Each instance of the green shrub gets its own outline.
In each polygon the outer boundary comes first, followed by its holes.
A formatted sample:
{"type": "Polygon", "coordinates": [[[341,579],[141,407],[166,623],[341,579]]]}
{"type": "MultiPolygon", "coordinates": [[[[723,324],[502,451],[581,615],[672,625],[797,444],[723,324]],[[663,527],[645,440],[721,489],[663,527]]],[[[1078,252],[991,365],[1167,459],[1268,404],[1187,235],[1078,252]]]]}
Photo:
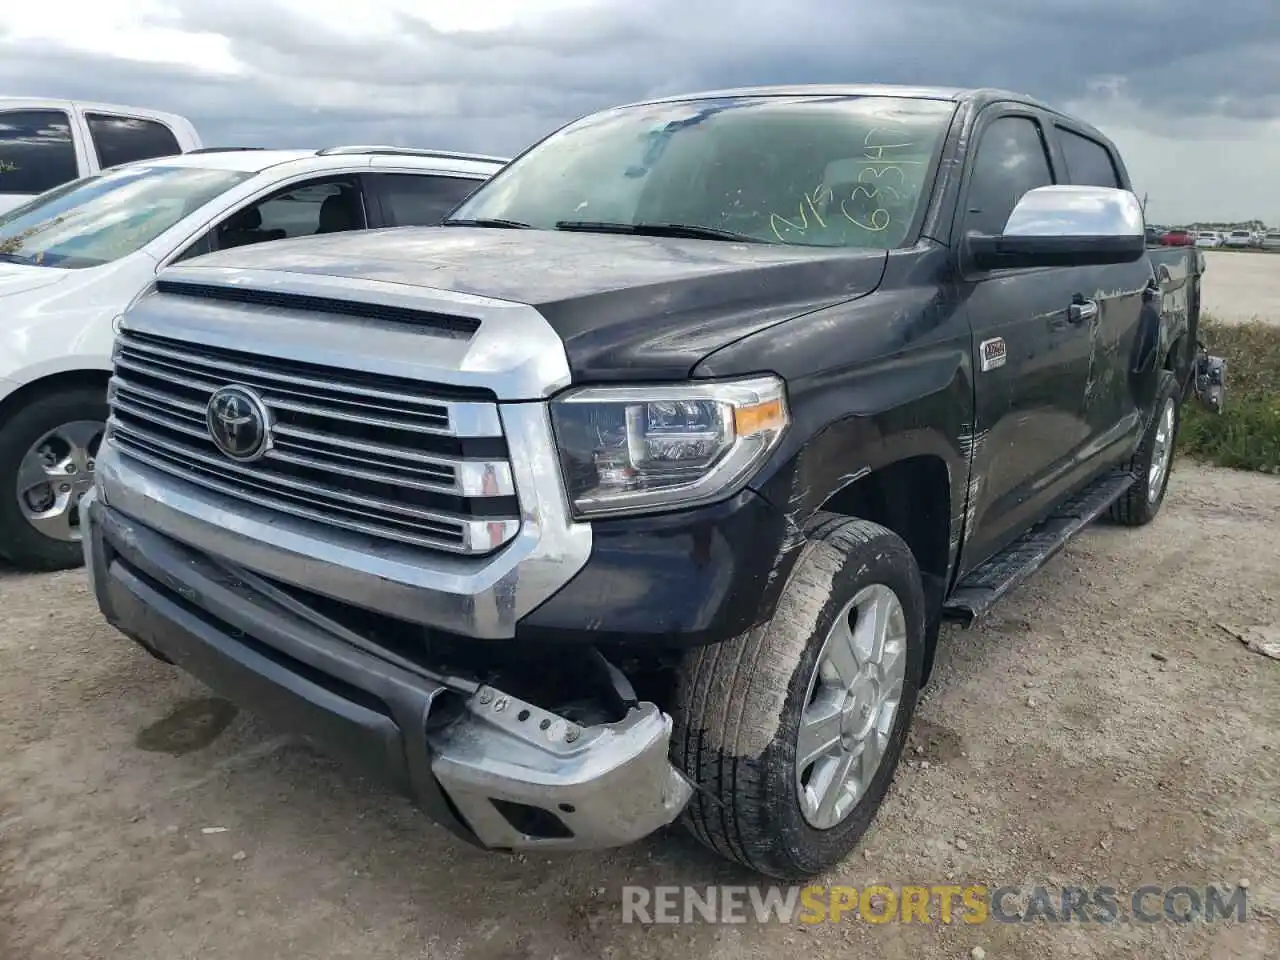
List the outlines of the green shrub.
{"type": "Polygon", "coordinates": [[[1227,364],[1227,393],[1224,413],[1216,417],[1193,401],[1185,405],[1179,446],[1182,453],[1223,466],[1280,474],[1280,325],[1269,325],[1258,321],[1242,324],[1224,324],[1206,316],[1201,319],[1201,338],[1211,353],[1225,357],[1227,364]]]}

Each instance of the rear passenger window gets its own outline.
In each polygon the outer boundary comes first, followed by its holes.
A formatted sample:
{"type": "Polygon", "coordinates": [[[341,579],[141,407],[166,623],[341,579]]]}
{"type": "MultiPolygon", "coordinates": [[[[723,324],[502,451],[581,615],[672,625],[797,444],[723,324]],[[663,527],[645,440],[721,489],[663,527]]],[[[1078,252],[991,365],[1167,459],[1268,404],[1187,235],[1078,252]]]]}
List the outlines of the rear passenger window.
{"type": "Polygon", "coordinates": [[[1059,127],[1058,132],[1069,179],[1071,184],[1118,188],[1120,183],[1110,152],[1100,143],[1059,127]]]}
{"type": "Polygon", "coordinates": [[[76,154],[68,117],[64,112],[53,110],[0,111],[0,194],[35,195],[79,177],[76,154]]]}
{"type": "Polygon", "coordinates": [[[967,199],[966,230],[992,235],[1001,233],[1018,200],[1031,189],[1053,184],[1054,180],[1039,122],[1027,117],[1008,116],[998,119],[989,125],[982,135],[974,161],[967,199]]]}
{"type": "Polygon", "coordinates": [[[400,174],[383,174],[380,178],[385,216],[390,226],[436,225],[483,182],[477,179],[453,177],[400,174]]]}
{"type": "Polygon", "coordinates": [[[171,130],[163,124],[153,120],[86,113],[86,118],[100,166],[104,168],[135,161],[178,154],[182,152],[177,140],[171,130]]]}

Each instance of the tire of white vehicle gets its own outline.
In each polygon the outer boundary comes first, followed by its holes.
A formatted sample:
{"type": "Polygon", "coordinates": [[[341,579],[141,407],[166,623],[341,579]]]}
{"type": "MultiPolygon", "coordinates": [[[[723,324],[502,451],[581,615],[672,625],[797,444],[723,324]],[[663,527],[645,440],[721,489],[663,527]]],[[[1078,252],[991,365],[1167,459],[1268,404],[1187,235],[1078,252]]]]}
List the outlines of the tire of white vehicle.
{"type": "Polygon", "coordinates": [[[1158,513],[1163,502],[1175,458],[1176,444],[1181,418],[1181,394],[1175,374],[1167,370],[1161,371],[1153,407],[1153,417],[1137,449],[1125,467],[1135,478],[1134,483],[1108,508],[1108,517],[1113,521],[1126,526],[1135,527],[1150,523],[1158,513]],[[1158,470],[1152,469],[1162,460],[1164,465],[1158,470]]]}
{"type": "Polygon", "coordinates": [[[77,540],[56,539],[36,529],[24,514],[18,499],[18,473],[24,459],[36,444],[49,433],[65,425],[105,423],[108,414],[105,391],[88,386],[37,396],[0,423],[0,557],[21,569],[35,571],[52,571],[77,567],[83,564],[82,544],[77,540]]]}
{"type": "MultiPolygon", "coordinates": [[[[819,873],[846,858],[871,823],[887,791],[902,752],[920,688],[927,617],[919,570],[908,544],[890,530],[868,521],[821,513],[808,525],[807,540],[771,620],[730,641],[690,651],[680,667],[671,758],[697,785],[683,818],[695,836],[714,851],[767,876],[793,881],[819,873]],[[838,620],[851,624],[847,650],[858,651],[861,636],[874,631],[877,611],[886,611],[892,640],[883,642],[880,679],[875,680],[875,656],[852,656],[860,680],[841,695],[845,670],[837,671],[830,656],[838,620]],[[803,768],[798,760],[801,728],[817,731],[815,717],[839,715],[836,751],[803,768]],[[881,760],[850,774],[864,759],[852,759],[841,774],[837,756],[858,751],[851,723],[866,722],[864,748],[873,736],[881,760]],[[860,783],[845,787],[823,826],[815,798],[825,795],[822,784],[852,775],[860,783]],[[887,704],[890,646],[900,655],[897,704],[890,714],[887,704]],[[848,607],[862,596],[876,598],[866,615],[848,607]]],[[[825,732],[808,737],[809,747],[829,736],[825,732]]]]}

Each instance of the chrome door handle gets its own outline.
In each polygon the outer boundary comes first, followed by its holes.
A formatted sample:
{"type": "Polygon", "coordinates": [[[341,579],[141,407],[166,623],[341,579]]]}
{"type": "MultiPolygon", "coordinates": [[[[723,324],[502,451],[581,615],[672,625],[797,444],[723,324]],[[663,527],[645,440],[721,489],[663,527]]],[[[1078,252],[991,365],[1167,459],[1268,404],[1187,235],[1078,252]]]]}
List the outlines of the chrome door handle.
{"type": "Polygon", "coordinates": [[[1068,312],[1068,319],[1073,325],[1092,321],[1098,316],[1099,307],[1096,301],[1079,299],[1070,305],[1068,312]]]}

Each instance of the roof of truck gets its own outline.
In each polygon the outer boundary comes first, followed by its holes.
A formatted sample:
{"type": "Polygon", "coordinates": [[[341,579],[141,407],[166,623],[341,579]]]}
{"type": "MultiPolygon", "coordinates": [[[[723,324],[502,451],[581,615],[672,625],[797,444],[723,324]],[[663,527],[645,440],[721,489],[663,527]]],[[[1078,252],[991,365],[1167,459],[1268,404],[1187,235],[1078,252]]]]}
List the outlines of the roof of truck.
{"type": "Polygon", "coordinates": [[[873,96],[897,97],[969,104],[977,110],[989,104],[1009,101],[1030,106],[1062,118],[1090,136],[1103,142],[1114,149],[1114,143],[1093,125],[1026,94],[998,88],[973,88],[899,85],[866,83],[862,84],[810,84],[740,87],[672,95],[635,102],[629,106],[740,97],[810,97],[827,98],[873,96]]]}
{"type": "Polygon", "coordinates": [[[958,87],[898,85],[866,83],[862,84],[811,84],[759,86],[721,89],[660,97],[638,102],[634,105],[745,96],[768,97],[794,97],[799,96],[818,97],[889,96],[957,102],[966,101],[991,102],[1009,100],[1031,104],[1056,113],[1055,109],[1025,94],[994,88],[962,88],[958,87]]]}

